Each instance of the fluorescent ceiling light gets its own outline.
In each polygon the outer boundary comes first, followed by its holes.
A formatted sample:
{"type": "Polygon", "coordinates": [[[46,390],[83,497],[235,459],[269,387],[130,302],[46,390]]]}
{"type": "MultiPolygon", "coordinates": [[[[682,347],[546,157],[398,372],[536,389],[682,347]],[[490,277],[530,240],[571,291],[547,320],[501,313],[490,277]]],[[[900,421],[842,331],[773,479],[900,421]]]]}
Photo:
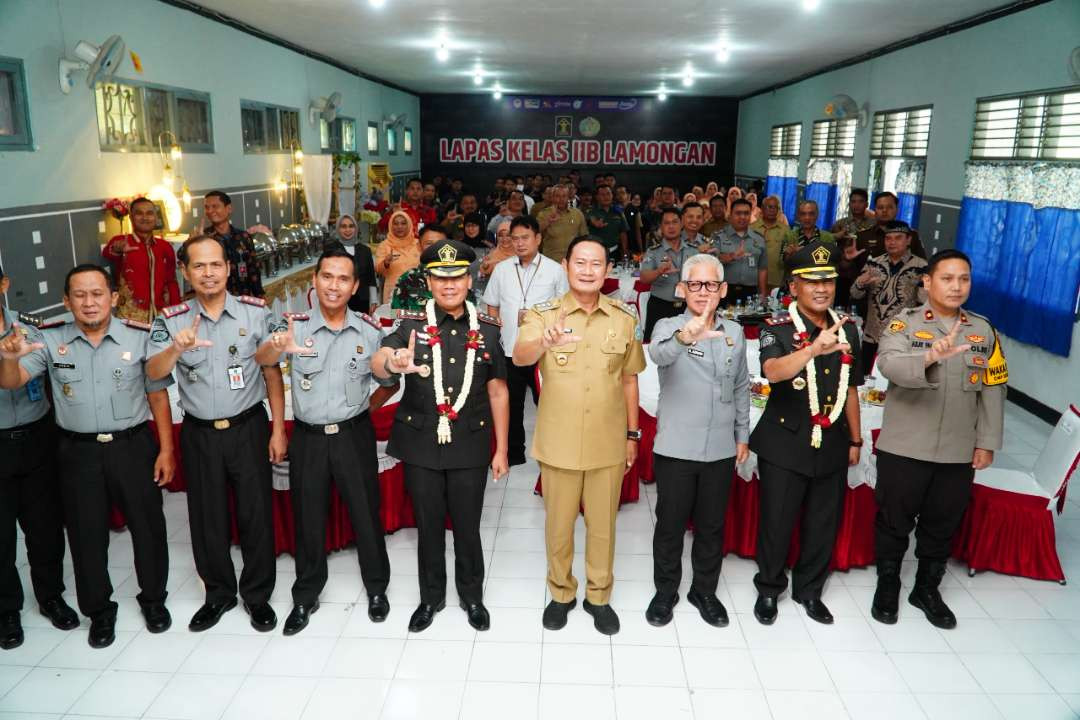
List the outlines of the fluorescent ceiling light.
{"type": "Polygon", "coordinates": [[[802,0],[802,7],[804,11],[811,12],[817,10],[820,5],[820,0],[802,0]]]}
{"type": "Polygon", "coordinates": [[[370,7],[378,9],[381,8],[385,5],[385,0],[369,0],[370,7]]]}
{"type": "Polygon", "coordinates": [[[716,60],[721,63],[726,63],[730,58],[730,49],[725,41],[721,41],[716,52],[716,60]]]}

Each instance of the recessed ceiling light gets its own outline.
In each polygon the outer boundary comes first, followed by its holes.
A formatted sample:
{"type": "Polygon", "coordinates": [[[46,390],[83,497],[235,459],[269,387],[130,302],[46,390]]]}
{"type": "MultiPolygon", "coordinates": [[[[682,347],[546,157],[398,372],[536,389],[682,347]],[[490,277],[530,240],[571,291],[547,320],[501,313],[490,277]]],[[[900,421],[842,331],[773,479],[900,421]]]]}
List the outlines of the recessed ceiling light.
{"type": "Polygon", "coordinates": [[[381,8],[385,5],[386,0],[369,0],[370,7],[378,9],[381,8]]]}
{"type": "Polygon", "coordinates": [[[450,54],[445,39],[439,42],[436,52],[436,57],[439,62],[444,62],[448,61],[450,54]]]}
{"type": "Polygon", "coordinates": [[[721,41],[716,52],[716,60],[721,63],[726,63],[730,58],[730,49],[725,41],[721,41]]]}
{"type": "Polygon", "coordinates": [[[802,0],[802,7],[804,11],[811,12],[817,10],[820,5],[820,0],[802,0]]]}
{"type": "Polygon", "coordinates": [[[502,97],[502,90],[500,84],[496,83],[493,90],[493,100],[500,100],[502,97]]]}
{"type": "Polygon", "coordinates": [[[694,71],[692,65],[688,62],[685,67],[682,82],[683,87],[689,87],[693,85],[694,81],[694,71]]]}
{"type": "Polygon", "coordinates": [[[661,102],[665,102],[667,98],[667,94],[666,87],[662,85],[659,90],[657,98],[661,102]]]}
{"type": "Polygon", "coordinates": [[[476,66],[474,73],[473,80],[474,85],[478,86],[483,84],[484,78],[484,72],[480,66],[476,66]]]}

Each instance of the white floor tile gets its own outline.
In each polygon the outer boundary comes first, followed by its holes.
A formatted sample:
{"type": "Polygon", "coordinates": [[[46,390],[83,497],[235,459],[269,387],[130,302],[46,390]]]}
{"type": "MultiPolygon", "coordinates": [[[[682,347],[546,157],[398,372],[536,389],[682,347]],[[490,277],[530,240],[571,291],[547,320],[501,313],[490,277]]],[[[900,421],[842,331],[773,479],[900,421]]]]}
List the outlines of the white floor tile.
{"type": "Polygon", "coordinates": [[[752,650],[751,654],[763,687],[767,690],[832,691],[834,686],[824,663],[816,651],[810,650],[752,650]]]}
{"type": "Polygon", "coordinates": [[[257,717],[261,720],[295,720],[300,717],[318,682],[315,678],[305,677],[264,677],[251,675],[247,678],[237,692],[222,717],[223,720],[250,720],[257,717]]]}
{"type": "Polygon", "coordinates": [[[682,647],[682,654],[688,685],[696,691],[700,689],[760,690],[761,685],[753,659],[749,651],[741,649],[719,648],[702,648],[682,647]]]}
{"type": "Polygon", "coordinates": [[[1076,714],[1061,697],[1055,694],[1040,694],[1036,695],[1026,694],[991,694],[990,698],[1005,720],[1032,720],[1038,718],[1044,718],[1048,720],[1073,720],[1076,714]]]}
{"type": "Polygon", "coordinates": [[[614,676],[616,686],[646,686],[687,687],[687,680],[683,668],[682,657],[678,648],[672,647],[621,645],[613,645],[612,649],[614,676]]]}
{"type": "Polygon", "coordinates": [[[464,682],[429,681],[398,679],[392,682],[384,702],[381,720],[454,720],[459,717],[464,689],[464,682]]]}
{"type": "Polygon", "coordinates": [[[847,720],[848,716],[840,699],[835,693],[823,692],[774,691],[767,691],[766,695],[775,720],[847,720]]]}
{"type": "Polygon", "coordinates": [[[106,670],[75,703],[68,711],[73,714],[125,717],[141,717],[165,687],[172,676],[168,673],[158,673],[106,670]]]}
{"type": "Polygon", "coordinates": [[[272,637],[256,661],[251,670],[251,675],[305,677],[320,677],[336,642],[333,638],[309,637],[300,636],[290,637],[272,637]]]}
{"type": "Polygon", "coordinates": [[[550,643],[557,644],[583,644],[611,646],[611,638],[595,630],[593,618],[583,611],[579,600],[577,608],[568,614],[567,625],[559,631],[543,630],[543,642],[545,646],[550,643]]]}
{"type": "Polygon", "coordinates": [[[744,648],[746,645],[741,624],[747,617],[752,622],[756,622],[752,616],[739,615],[732,613],[729,608],[729,626],[722,628],[717,628],[704,623],[698,615],[692,614],[675,613],[673,624],[677,631],[680,647],[744,648]]]}
{"type": "Polygon", "coordinates": [[[0,666],[0,699],[24,678],[28,675],[33,668],[21,666],[0,666]]]}
{"type": "Polygon", "coordinates": [[[1080,694],[1080,654],[1035,654],[1026,656],[1040,673],[1053,687],[1058,693],[1067,694],[1080,694]]]}
{"type": "Polygon", "coordinates": [[[536,720],[539,709],[539,685],[534,683],[513,683],[471,682],[466,685],[461,710],[460,720],[505,720],[509,715],[516,720],[536,720]]]}
{"type": "Polygon", "coordinates": [[[473,648],[468,674],[468,683],[485,682],[516,683],[527,683],[536,684],[540,683],[541,646],[536,643],[477,643],[473,648]]]}
{"type": "Polygon", "coordinates": [[[331,653],[322,674],[327,677],[344,678],[363,678],[392,679],[396,672],[405,644],[405,639],[349,638],[343,638],[338,640],[331,653]]]}
{"type": "Polygon", "coordinates": [[[539,714],[540,720],[567,720],[567,708],[572,708],[576,717],[592,720],[615,720],[616,713],[614,689],[609,684],[605,686],[575,685],[559,684],[545,681],[540,687],[539,714]]]}
{"type": "MultiPolygon", "coordinates": [[[[969,593],[989,616],[998,619],[1041,619],[1050,617],[1049,613],[1026,591],[1017,589],[1013,590],[1005,590],[973,588],[969,593]]],[[[952,606],[948,597],[943,592],[943,599],[952,606]]]]}
{"type": "Polygon", "coordinates": [[[343,678],[324,678],[318,682],[301,716],[302,720],[325,720],[329,718],[347,718],[351,720],[378,720],[382,711],[384,702],[390,686],[390,680],[343,678]]]}
{"type": "Polygon", "coordinates": [[[1002,717],[994,704],[987,695],[973,694],[917,694],[916,697],[929,720],[997,720],[1002,717]]]}
{"type": "Polygon", "coordinates": [[[139,633],[132,631],[116,631],[116,639],[110,647],[99,649],[91,648],[88,643],[88,628],[78,628],[66,633],[62,642],[37,664],[41,667],[48,667],[95,670],[102,670],[109,666],[124,649],[139,633]]]}
{"type": "Polygon", "coordinates": [[[490,604],[494,606],[509,607],[533,608],[542,609],[545,605],[545,585],[542,579],[528,578],[500,578],[492,577],[487,580],[484,594],[485,604],[490,604]]]}
{"type": "Polygon", "coordinates": [[[841,617],[837,616],[833,625],[825,625],[804,617],[804,623],[816,647],[820,650],[858,651],[873,652],[880,651],[884,649],[869,625],[874,620],[867,620],[860,616],[856,617],[841,617]]]}
{"type": "Polygon", "coordinates": [[[1051,693],[1052,689],[1035,668],[1024,656],[1018,653],[1008,654],[976,653],[978,654],[960,654],[961,660],[985,692],[1010,693],[1051,693]]]}
{"type": "MultiPolygon", "coordinates": [[[[68,633],[56,629],[51,626],[45,627],[34,627],[24,626],[24,643],[16,649],[0,651],[0,665],[36,666],[57,647],[68,638],[68,633]]],[[[74,633],[80,632],[73,629],[74,633]]]]}
{"type": "Polygon", "coordinates": [[[855,692],[847,692],[842,694],[842,700],[852,720],[917,720],[926,717],[915,696],[905,693],[855,692]]]}
{"type": "Polygon", "coordinates": [[[693,716],[691,697],[689,691],[684,687],[636,687],[616,686],[615,691],[615,703],[619,720],[654,720],[661,717],[667,720],[691,720],[693,716]]]}
{"type": "Polygon", "coordinates": [[[271,639],[266,636],[257,636],[253,633],[247,636],[227,635],[203,635],[201,641],[188,656],[184,663],[178,670],[182,673],[196,673],[220,675],[247,675],[271,639]]]}
{"type": "Polygon", "coordinates": [[[996,625],[1013,646],[1026,653],[1061,653],[1080,652],[1080,638],[1073,637],[1067,624],[1053,620],[1002,620],[996,620],[996,625]]]}
{"type": "Polygon", "coordinates": [[[870,627],[888,653],[924,652],[947,653],[952,650],[940,631],[925,620],[920,614],[919,618],[900,618],[896,624],[888,625],[872,621],[870,627]]]}
{"type": "MultiPolygon", "coordinates": [[[[676,623],[673,621],[662,627],[656,627],[649,624],[646,619],[643,611],[624,611],[619,613],[620,621],[620,632],[611,637],[612,645],[649,645],[656,646],[677,647],[679,643],[679,637],[676,630],[676,623]]],[[[698,623],[702,628],[710,627],[698,619],[698,623]]]]}
{"type": "Polygon", "coordinates": [[[742,720],[773,720],[764,692],[759,690],[745,690],[716,689],[712,690],[694,690],[692,700],[696,718],[710,720],[717,718],[738,718],[742,720]]]}
{"type": "Polygon", "coordinates": [[[907,685],[888,655],[881,652],[857,652],[823,651],[821,656],[834,684],[841,693],[861,693],[870,692],[907,693],[907,685]]]}
{"type": "Polygon", "coordinates": [[[489,631],[475,633],[477,643],[500,642],[522,642],[539,644],[543,636],[542,611],[536,608],[523,608],[497,607],[486,603],[491,617],[491,626],[489,631]]]}
{"type": "Polygon", "coordinates": [[[941,693],[954,692],[977,693],[983,691],[956,655],[947,654],[924,653],[897,653],[890,656],[910,689],[916,693],[941,693]]]}
{"type": "Polygon", "coordinates": [[[176,672],[183,664],[202,638],[196,633],[155,635],[143,631],[133,638],[111,664],[109,669],[139,672],[176,672]]]}
{"type": "Polygon", "coordinates": [[[408,640],[405,645],[398,667],[395,678],[409,680],[465,682],[473,643],[450,641],[432,641],[408,640]]]}
{"type": "Polygon", "coordinates": [[[748,645],[751,649],[812,649],[814,645],[806,626],[794,610],[797,606],[787,612],[781,611],[773,625],[767,626],[760,624],[753,615],[739,615],[739,621],[748,645]]]}
{"type": "Polygon", "coordinates": [[[37,668],[28,673],[19,683],[0,699],[0,712],[24,712],[65,713],[101,674],[98,670],[59,669],[37,668]]]}
{"type": "Polygon", "coordinates": [[[612,663],[612,650],[610,645],[572,645],[551,643],[545,638],[542,655],[541,680],[543,684],[592,684],[609,685],[613,684],[612,663]]]}
{"type": "Polygon", "coordinates": [[[147,711],[147,717],[175,720],[216,720],[221,717],[244,681],[243,676],[235,675],[177,674],[172,677],[147,711]]]}

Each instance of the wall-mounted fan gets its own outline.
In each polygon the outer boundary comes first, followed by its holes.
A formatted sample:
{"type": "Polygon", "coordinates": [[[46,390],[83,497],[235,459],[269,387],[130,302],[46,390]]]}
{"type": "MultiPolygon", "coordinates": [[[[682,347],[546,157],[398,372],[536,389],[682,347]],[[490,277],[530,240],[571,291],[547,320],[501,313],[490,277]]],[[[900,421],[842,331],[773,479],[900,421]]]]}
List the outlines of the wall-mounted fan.
{"type": "Polygon", "coordinates": [[[403,126],[407,119],[407,113],[398,113],[394,114],[385,115],[382,121],[384,128],[403,126]]]}
{"type": "Polygon", "coordinates": [[[337,117],[342,101],[342,93],[334,91],[329,97],[320,97],[309,106],[309,117],[310,121],[314,126],[320,118],[328,123],[332,123],[337,117]]]}
{"type": "Polygon", "coordinates": [[[61,91],[68,95],[74,87],[73,72],[87,70],[86,83],[91,90],[98,81],[108,81],[115,73],[123,59],[125,50],[125,44],[119,35],[112,35],[99,47],[85,41],[79,41],[75,47],[74,53],[78,60],[73,60],[63,57],[59,61],[59,82],[61,91]]]}
{"type": "Polygon", "coordinates": [[[824,111],[827,116],[837,119],[848,119],[855,118],[857,129],[861,131],[869,122],[869,107],[866,102],[860,108],[853,98],[844,94],[837,94],[825,106],[824,111]]]}

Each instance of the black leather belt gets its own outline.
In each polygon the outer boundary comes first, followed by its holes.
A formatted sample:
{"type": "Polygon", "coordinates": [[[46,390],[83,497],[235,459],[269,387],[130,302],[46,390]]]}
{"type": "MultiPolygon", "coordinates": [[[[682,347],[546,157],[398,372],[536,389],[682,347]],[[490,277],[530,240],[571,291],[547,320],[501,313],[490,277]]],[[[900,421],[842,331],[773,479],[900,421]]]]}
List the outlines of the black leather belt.
{"type": "Polygon", "coordinates": [[[321,425],[308,424],[298,420],[294,420],[295,427],[317,434],[330,435],[338,434],[341,430],[356,424],[367,418],[370,412],[366,411],[350,419],[336,423],[321,425]]]}
{"type": "Polygon", "coordinates": [[[51,421],[51,417],[48,413],[41,418],[30,423],[23,425],[4,429],[0,429],[0,440],[9,441],[20,441],[28,439],[36,434],[44,426],[51,421]]]}
{"type": "Polygon", "coordinates": [[[235,426],[252,416],[261,411],[264,418],[266,417],[263,405],[260,401],[246,410],[234,416],[227,418],[212,420],[203,419],[186,413],[184,417],[184,422],[190,421],[195,425],[205,427],[210,427],[217,430],[225,430],[235,426]]]}
{"type": "Polygon", "coordinates": [[[92,441],[100,443],[109,443],[119,439],[133,436],[141,432],[147,427],[147,423],[145,422],[126,429],[108,432],[98,433],[82,433],[74,432],[61,428],[61,432],[68,437],[75,440],[84,441],[92,441]]]}

